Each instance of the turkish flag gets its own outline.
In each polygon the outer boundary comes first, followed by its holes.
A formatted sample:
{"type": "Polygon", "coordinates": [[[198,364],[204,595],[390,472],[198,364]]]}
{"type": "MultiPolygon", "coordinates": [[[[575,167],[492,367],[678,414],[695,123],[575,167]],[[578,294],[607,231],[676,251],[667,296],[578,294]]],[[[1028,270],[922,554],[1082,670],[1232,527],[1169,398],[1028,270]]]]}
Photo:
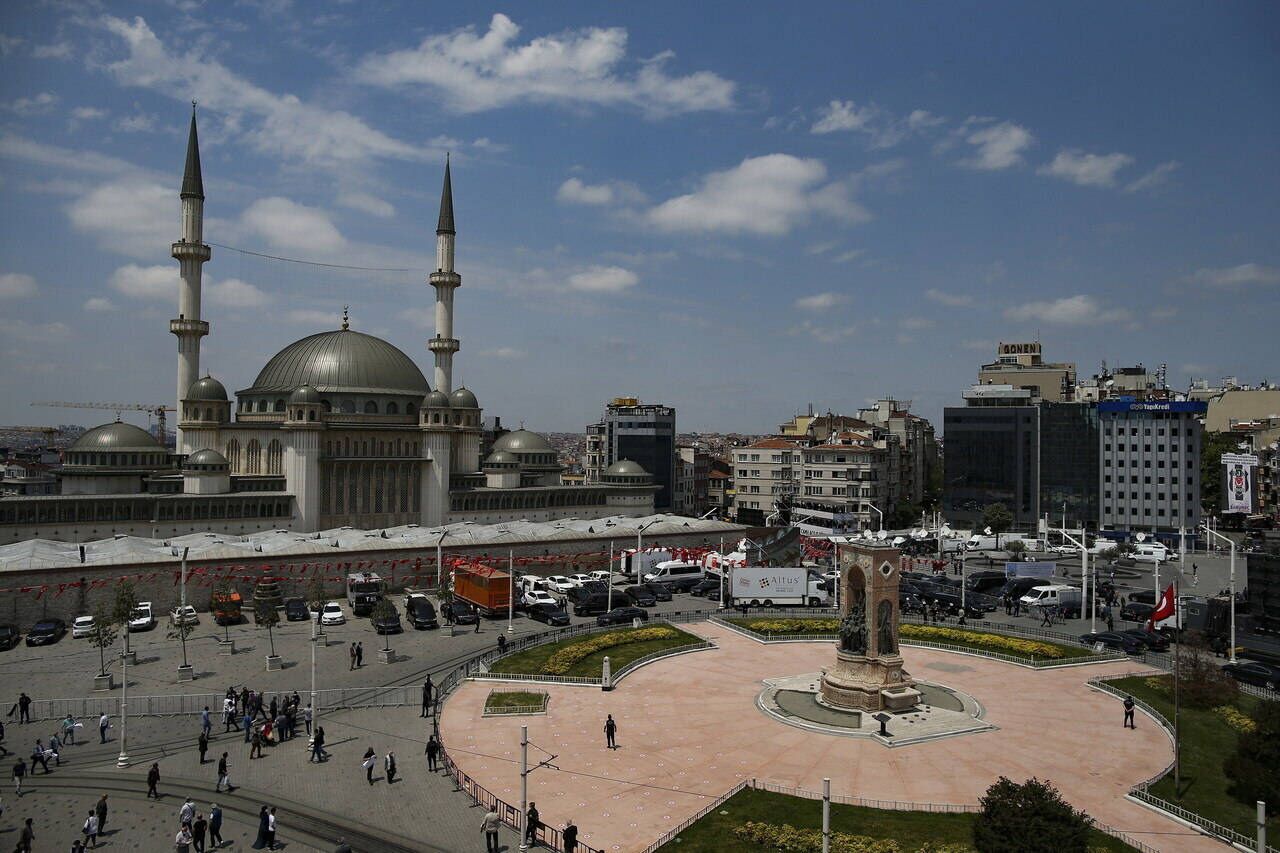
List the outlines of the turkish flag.
{"type": "Polygon", "coordinates": [[[1152,631],[1157,623],[1174,615],[1176,607],[1175,596],[1175,586],[1171,583],[1161,596],[1154,609],[1146,626],[1146,630],[1152,631]]]}

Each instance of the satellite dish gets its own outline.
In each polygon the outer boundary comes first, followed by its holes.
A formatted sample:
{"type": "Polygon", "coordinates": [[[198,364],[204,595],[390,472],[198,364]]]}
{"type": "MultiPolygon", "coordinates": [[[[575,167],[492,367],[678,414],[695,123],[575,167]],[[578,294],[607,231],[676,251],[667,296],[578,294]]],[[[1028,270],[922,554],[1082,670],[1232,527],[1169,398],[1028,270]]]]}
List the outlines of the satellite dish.
{"type": "Polygon", "coordinates": [[[882,529],[877,532],[876,538],[883,542],[888,536],[888,532],[882,529]]]}
{"type": "Polygon", "coordinates": [[[988,535],[992,535],[992,531],[990,527],[985,527],[984,530],[984,534],[988,535]]]}
{"type": "Polygon", "coordinates": [[[951,528],[947,525],[944,524],[940,531],[942,535],[947,536],[951,536],[952,532],[951,528]]]}
{"type": "Polygon", "coordinates": [[[1145,541],[1147,537],[1145,533],[1139,532],[1135,535],[1135,539],[1140,543],[1145,541]]]}

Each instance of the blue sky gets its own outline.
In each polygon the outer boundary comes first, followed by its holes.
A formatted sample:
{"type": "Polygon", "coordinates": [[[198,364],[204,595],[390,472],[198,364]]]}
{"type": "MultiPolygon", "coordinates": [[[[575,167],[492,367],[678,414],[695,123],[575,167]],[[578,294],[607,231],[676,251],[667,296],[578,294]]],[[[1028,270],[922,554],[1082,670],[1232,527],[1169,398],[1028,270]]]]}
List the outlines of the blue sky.
{"type": "Polygon", "coordinates": [[[581,430],[616,395],[676,406],[680,429],[767,432],[809,403],[844,413],[889,394],[938,422],[1001,341],[1041,339],[1048,360],[1075,361],[1083,376],[1109,365],[1166,363],[1175,388],[1194,376],[1276,380],[1280,266],[1280,109],[1280,8],[1272,3],[1019,3],[803,4],[784,14],[776,3],[470,4],[159,0],[155,2],[11,2],[0,15],[0,423],[107,421],[111,415],[29,408],[38,399],[164,403],[172,393],[176,345],[166,323],[176,312],[178,197],[190,100],[199,100],[208,242],[314,263],[412,270],[361,274],[255,260],[218,247],[206,269],[203,364],[231,389],[247,388],[267,358],[293,340],[336,326],[345,301],[355,328],[387,338],[415,358],[429,377],[435,218],[444,152],[452,150],[458,227],[457,380],[475,391],[487,413],[540,430],[581,430]]]}

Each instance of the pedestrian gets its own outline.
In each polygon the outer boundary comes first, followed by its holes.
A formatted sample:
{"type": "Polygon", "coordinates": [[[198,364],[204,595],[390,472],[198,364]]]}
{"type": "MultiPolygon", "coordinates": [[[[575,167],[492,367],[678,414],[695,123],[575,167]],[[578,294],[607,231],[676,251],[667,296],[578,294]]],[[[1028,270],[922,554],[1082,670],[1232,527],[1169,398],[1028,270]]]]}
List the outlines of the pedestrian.
{"type": "Polygon", "coordinates": [[[110,728],[110,719],[108,714],[104,713],[100,716],[98,726],[99,724],[100,736],[100,743],[104,744],[107,742],[106,737],[107,728],[110,728]]]}
{"type": "Polygon", "coordinates": [[[350,652],[349,650],[350,658],[350,670],[354,670],[356,667],[356,644],[353,642],[350,647],[350,652]]]}
{"type": "Polygon", "coordinates": [[[209,739],[207,731],[202,731],[198,739],[198,749],[201,766],[205,762],[205,758],[209,745],[209,739]]]}
{"type": "Polygon", "coordinates": [[[485,834],[486,846],[486,853],[499,853],[499,829],[501,822],[500,817],[495,808],[491,807],[482,820],[481,831],[485,834]]]}
{"type": "Polygon", "coordinates": [[[192,840],[192,835],[190,831],[186,826],[182,826],[176,835],[174,843],[175,853],[189,853],[192,840]]]}
{"type": "Polygon", "coordinates": [[[158,767],[158,763],[153,763],[148,771],[146,779],[148,786],[146,797],[159,799],[157,788],[158,783],[160,779],[160,773],[158,767]]]}
{"type": "Polygon", "coordinates": [[[384,767],[387,777],[387,782],[389,785],[394,783],[397,770],[396,760],[394,755],[394,751],[389,750],[384,759],[384,767]]]}
{"type": "Polygon", "coordinates": [[[206,704],[201,713],[201,729],[206,736],[210,735],[212,726],[209,708],[206,704]]]}
{"type": "Polygon", "coordinates": [[[235,699],[230,696],[224,699],[223,710],[224,733],[228,733],[234,730],[235,726],[235,699]]]}
{"type": "Polygon", "coordinates": [[[79,839],[73,839],[70,849],[70,853],[83,853],[87,849],[79,839]]]}
{"type": "Polygon", "coordinates": [[[963,627],[967,625],[966,618],[966,614],[962,609],[959,614],[957,624],[959,627],[963,627]]]}
{"type": "Polygon", "coordinates": [[[564,853],[576,853],[577,849],[577,843],[578,829],[571,819],[562,831],[562,840],[564,849],[564,853]]]}
{"type": "Polygon", "coordinates": [[[244,731],[244,743],[251,743],[251,733],[253,725],[253,718],[251,713],[246,713],[241,721],[241,726],[244,731]]]}
{"type": "Polygon", "coordinates": [[[539,813],[534,802],[530,802],[526,815],[526,824],[525,839],[527,844],[531,846],[536,843],[536,837],[538,829],[540,825],[539,813]]]}
{"type": "Polygon", "coordinates": [[[478,611],[475,614],[476,618],[475,629],[474,633],[480,633],[481,630],[480,615],[478,611]]]}
{"type": "Polygon", "coordinates": [[[497,642],[499,654],[505,654],[507,643],[506,636],[500,633],[498,636],[497,642]]]}
{"type": "Polygon", "coordinates": [[[607,744],[607,748],[616,749],[616,743],[615,739],[617,728],[616,722],[613,719],[610,713],[604,725],[604,731],[606,735],[607,744]]]}
{"type": "Polygon", "coordinates": [[[269,810],[268,814],[267,837],[267,850],[275,850],[275,839],[277,826],[276,821],[275,808],[273,805],[269,810]]]}
{"type": "Polygon", "coordinates": [[[96,815],[98,819],[98,824],[99,834],[105,834],[108,816],[108,805],[107,801],[108,795],[104,793],[97,803],[95,809],[96,815]]]}
{"type": "Polygon", "coordinates": [[[278,717],[279,713],[278,703],[276,698],[273,698],[269,704],[269,713],[266,715],[268,719],[274,720],[278,717]]]}
{"type": "Polygon", "coordinates": [[[1111,614],[1109,612],[1106,616],[1106,624],[1108,632],[1114,631],[1114,620],[1111,614]]]}
{"type": "Polygon", "coordinates": [[[208,827],[208,822],[203,814],[197,814],[196,818],[192,825],[193,845],[195,853],[204,853],[205,847],[205,838],[208,827]]]}
{"type": "Polygon", "coordinates": [[[434,686],[430,675],[429,674],[423,684],[422,693],[422,706],[420,716],[426,718],[432,711],[432,701],[434,686]]]}
{"type": "Polygon", "coordinates": [[[28,816],[25,820],[16,850],[22,853],[31,853],[32,842],[35,837],[32,825],[33,819],[28,816]]]}
{"type": "Polygon", "coordinates": [[[329,753],[324,749],[325,737],[323,726],[317,726],[316,731],[311,740],[311,749],[312,753],[308,760],[318,762],[329,757],[329,753]]]}
{"type": "Polygon", "coordinates": [[[370,747],[363,756],[362,765],[366,770],[367,781],[371,787],[374,783],[373,774],[377,759],[375,751],[370,747]]]}
{"type": "Polygon", "coordinates": [[[1198,565],[1193,562],[1192,570],[1192,583],[1193,587],[1198,587],[1198,565]]]}
{"type": "Polygon", "coordinates": [[[187,797],[180,809],[179,817],[182,825],[189,828],[193,822],[195,814],[195,807],[191,798],[187,797]]]}
{"type": "Polygon", "coordinates": [[[255,730],[252,735],[251,742],[250,761],[257,757],[261,757],[264,741],[264,737],[262,733],[255,730]]]}
{"type": "Polygon", "coordinates": [[[27,774],[27,767],[25,762],[20,757],[12,769],[12,778],[15,784],[15,790],[18,797],[22,797],[22,783],[27,774]]]}
{"type": "Polygon", "coordinates": [[[353,853],[352,849],[349,844],[347,844],[344,837],[340,837],[338,840],[338,844],[334,849],[334,853],[353,853]]]}
{"type": "Polygon", "coordinates": [[[61,743],[57,735],[55,733],[49,740],[47,752],[52,753],[55,760],[55,766],[60,766],[60,755],[61,743]]]}
{"type": "Polygon", "coordinates": [[[229,793],[233,789],[229,777],[228,753],[224,751],[218,761],[215,791],[220,793],[224,785],[229,793]]]}
{"type": "Polygon", "coordinates": [[[358,668],[362,667],[363,651],[362,642],[357,642],[356,647],[356,667],[358,668]]]}
{"type": "Polygon", "coordinates": [[[209,818],[209,845],[220,846],[222,842],[221,830],[222,820],[222,811],[216,803],[211,803],[209,818]]]}
{"type": "Polygon", "coordinates": [[[266,847],[268,843],[268,835],[269,821],[268,806],[264,805],[260,809],[259,821],[257,838],[252,845],[253,849],[262,849],[266,847]]]}
{"type": "Polygon", "coordinates": [[[1124,722],[1123,727],[1136,728],[1134,721],[1135,711],[1135,701],[1132,696],[1127,696],[1124,702],[1124,722]]]}
{"type": "Polygon", "coordinates": [[[96,843],[99,832],[99,823],[96,812],[91,810],[89,813],[82,826],[82,833],[85,837],[86,842],[90,844],[91,847],[96,848],[96,843]]]}
{"type": "Polygon", "coordinates": [[[0,753],[6,755],[13,754],[2,744],[5,738],[5,734],[3,722],[0,720],[0,753]]]}
{"type": "Polygon", "coordinates": [[[312,725],[314,716],[314,712],[309,702],[303,711],[303,715],[306,732],[309,737],[312,733],[312,725]]]}
{"type": "Polygon", "coordinates": [[[75,734],[76,722],[73,715],[69,714],[62,722],[63,739],[67,744],[76,745],[75,734]]]}
{"type": "Polygon", "coordinates": [[[430,735],[426,745],[425,754],[427,755],[429,771],[433,772],[437,770],[437,762],[441,746],[434,735],[430,735]]]}
{"type": "Polygon", "coordinates": [[[1040,608],[1042,616],[1042,620],[1041,627],[1052,627],[1051,613],[1047,606],[1041,605],[1040,608]]]}
{"type": "Polygon", "coordinates": [[[17,703],[19,708],[19,723],[30,723],[30,718],[29,711],[31,700],[29,696],[25,692],[21,693],[17,703]]]}
{"type": "Polygon", "coordinates": [[[37,739],[32,750],[31,759],[31,767],[32,775],[35,776],[35,769],[37,762],[41,764],[46,775],[50,773],[48,766],[48,760],[45,747],[41,739],[37,739]]]}

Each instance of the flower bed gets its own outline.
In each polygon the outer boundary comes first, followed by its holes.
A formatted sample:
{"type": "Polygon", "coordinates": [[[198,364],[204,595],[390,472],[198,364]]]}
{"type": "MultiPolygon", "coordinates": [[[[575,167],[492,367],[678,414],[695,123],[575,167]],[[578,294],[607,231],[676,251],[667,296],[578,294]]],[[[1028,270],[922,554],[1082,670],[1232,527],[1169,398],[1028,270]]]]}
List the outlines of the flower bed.
{"type": "MultiPolygon", "coordinates": [[[[979,648],[1019,657],[1055,660],[1087,653],[1050,643],[964,629],[902,623],[899,628],[900,637],[905,641],[914,639],[979,648]]],[[[839,629],[839,621],[832,619],[789,619],[743,620],[729,620],[757,632],[771,635],[836,634],[839,629]]]]}
{"type": "Polygon", "coordinates": [[[541,674],[561,675],[566,674],[574,664],[600,651],[618,646],[649,641],[673,639],[679,636],[677,632],[669,628],[655,627],[625,632],[613,632],[595,636],[588,640],[572,644],[554,653],[541,668],[541,674]]]}
{"type": "MultiPolygon", "coordinates": [[[[822,849],[822,834],[820,830],[798,829],[788,824],[778,825],[760,822],[749,822],[733,830],[733,835],[741,841],[773,850],[781,850],[790,853],[819,853],[822,849]]],[[[832,831],[830,838],[830,853],[972,853],[973,848],[962,844],[945,844],[939,845],[927,842],[922,846],[904,847],[894,839],[881,839],[832,831]]]]}

